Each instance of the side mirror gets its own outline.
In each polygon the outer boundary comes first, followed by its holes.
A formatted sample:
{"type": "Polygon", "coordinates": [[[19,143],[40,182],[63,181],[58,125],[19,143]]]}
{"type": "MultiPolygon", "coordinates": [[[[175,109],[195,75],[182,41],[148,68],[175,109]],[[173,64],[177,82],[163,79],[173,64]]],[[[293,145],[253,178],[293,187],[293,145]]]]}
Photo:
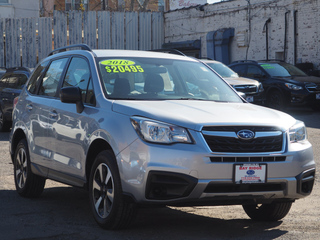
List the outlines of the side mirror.
{"type": "Polygon", "coordinates": [[[80,113],[84,110],[84,106],[82,101],[82,97],[80,88],[71,86],[73,87],[65,87],[61,89],[60,94],[60,98],[61,102],[66,103],[74,103],[76,104],[77,112],[80,113]]]}

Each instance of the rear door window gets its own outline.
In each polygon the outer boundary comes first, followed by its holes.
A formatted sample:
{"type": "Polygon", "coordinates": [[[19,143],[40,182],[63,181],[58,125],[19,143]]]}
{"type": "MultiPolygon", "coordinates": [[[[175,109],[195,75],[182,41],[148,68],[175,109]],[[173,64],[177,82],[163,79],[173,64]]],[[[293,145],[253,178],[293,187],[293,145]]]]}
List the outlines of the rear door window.
{"type": "Polygon", "coordinates": [[[40,84],[41,77],[45,70],[49,62],[47,61],[42,63],[41,63],[35,70],[31,77],[29,83],[28,81],[27,90],[32,94],[36,94],[37,88],[40,84]]]}
{"type": "Polygon", "coordinates": [[[3,79],[0,79],[0,88],[2,89],[6,87],[7,85],[7,81],[9,77],[10,79],[10,75],[5,75],[1,78],[3,79]]]}
{"type": "Polygon", "coordinates": [[[242,77],[246,77],[247,73],[247,66],[245,65],[237,65],[235,66],[231,66],[231,69],[237,73],[238,73],[238,75],[242,77]]]}
{"type": "Polygon", "coordinates": [[[14,74],[12,75],[11,76],[9,80],[8,78],[8,88],[18,89],[22,89],[22,88],[26,82],[28,78],[25,74],[14,74]]]}

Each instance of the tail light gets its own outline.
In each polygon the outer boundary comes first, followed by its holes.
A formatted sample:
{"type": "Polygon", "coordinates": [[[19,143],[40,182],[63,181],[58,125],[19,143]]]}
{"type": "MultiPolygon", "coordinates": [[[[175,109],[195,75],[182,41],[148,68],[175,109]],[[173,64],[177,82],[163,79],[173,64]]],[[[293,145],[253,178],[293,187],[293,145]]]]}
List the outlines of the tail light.
{"type": "Polygon", "coordinates": [[[20,96],[18,96],[14,98],[13,103],[13,108],[14,110],[17,103],[18,103],[19,97],[20,96]]]}

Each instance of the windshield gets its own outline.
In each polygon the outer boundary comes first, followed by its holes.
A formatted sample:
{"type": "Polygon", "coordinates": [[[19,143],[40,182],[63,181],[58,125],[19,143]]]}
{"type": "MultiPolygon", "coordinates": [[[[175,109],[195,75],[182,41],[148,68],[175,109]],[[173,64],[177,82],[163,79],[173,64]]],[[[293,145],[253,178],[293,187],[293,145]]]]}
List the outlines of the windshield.
{"type": "Polygon", "coordinates": [[[101,58],[97,59],[101,78],[108,98],[115,99],[144,100],[163,100],[192,99],[229,102],[242,102],[241,98],[218,76],[210,69],[200,62],[153,58],[101,58]]]}
{"type": "Polygon", "coordinates": [[[281,77],[300,76],[307,76],[303,71],[296,67],[290,64],[284,63],[259,63],[261,67],[267,71],[269,75],[270,75],[273,77],[281,77]]]}
{"type": "Polygon", "coordinates": [[[208,65],[217,72],[217,73],[223,77],[234,78],[240,77],[238,75],[238,74],[225,65],[221,63],[216,63],[206,62],[207,66],[208,65]]]}

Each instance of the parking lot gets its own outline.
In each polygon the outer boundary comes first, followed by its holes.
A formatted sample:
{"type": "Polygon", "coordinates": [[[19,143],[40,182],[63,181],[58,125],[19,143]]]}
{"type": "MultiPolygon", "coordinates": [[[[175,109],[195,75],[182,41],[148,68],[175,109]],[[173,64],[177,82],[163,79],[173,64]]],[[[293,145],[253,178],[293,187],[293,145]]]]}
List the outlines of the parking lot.
{"type": "MultiPolygon", "coordinates": [[[[139,210],[137,218],[129,229],[118,231],[107,231],[98,227],[90,212],[88,195],[86,191],[47,180],[46,187],[40,199],[23,199],[15,192],[13,171],[13,167],[8,150],[8,139],[9,133],[0,133],[0,225],[1,239],[80,239],[169,239],[289,239],[319,239],[320,233],[320,190],[319,175],[317,171],[316,181],[312,195],[294,203],[288,215],[281,221],[271,223],[261,222],[254,222],[249,219],[240,206],[204,207],[172,208],[144,208],[139,210]]],[[[308,129],[309,140],[313,145],[316,162],[318,167],[320,160],[320,113],[305,108],[288,110],[289,114],[300,120],[304,121],[308,129]]]]}

